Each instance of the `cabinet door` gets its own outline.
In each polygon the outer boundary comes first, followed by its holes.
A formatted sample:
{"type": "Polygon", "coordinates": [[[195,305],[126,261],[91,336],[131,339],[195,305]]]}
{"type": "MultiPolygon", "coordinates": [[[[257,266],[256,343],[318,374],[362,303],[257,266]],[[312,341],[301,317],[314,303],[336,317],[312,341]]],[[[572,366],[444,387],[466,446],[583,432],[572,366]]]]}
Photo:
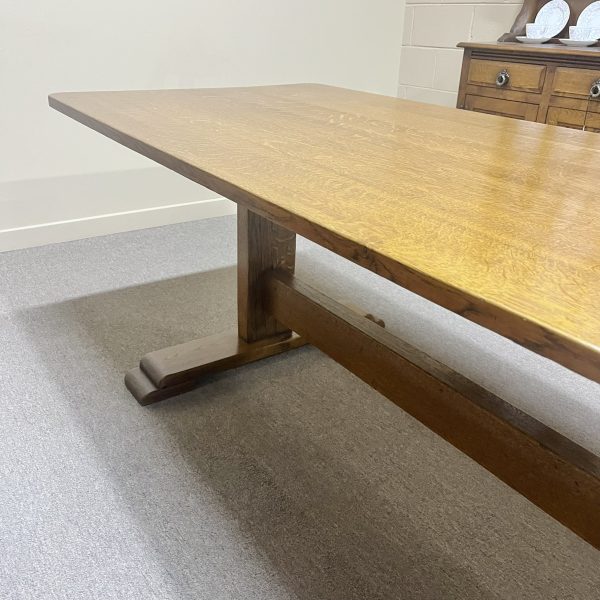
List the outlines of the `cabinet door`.
{"type": "Polygon", "coordinates": [[[586,127],[586,131],[600,132],[600,113],[594,112],[588,112],[587,119],[585,111],[571,109],[559,107],[549,107],[546,120],[547,124],[577,129],[582,129],[585,123],[586,127]]]}
{"type": "Polygon", "coordinates": [[[531,121],[535,121],[538,113],[538,105],[495,98],[472,95],[467,95],[465,101],[465,108],[469,110],[513,118],[531,121]]]}

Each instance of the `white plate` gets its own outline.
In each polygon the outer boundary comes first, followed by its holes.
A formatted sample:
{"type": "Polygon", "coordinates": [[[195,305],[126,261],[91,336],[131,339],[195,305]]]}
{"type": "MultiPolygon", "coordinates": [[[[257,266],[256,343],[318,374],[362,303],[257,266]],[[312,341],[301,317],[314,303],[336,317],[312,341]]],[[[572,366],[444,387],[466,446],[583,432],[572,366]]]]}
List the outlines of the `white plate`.
{"type": "Polygon", "coordinates": [[[530,38],[526,36],[516,36],[516,39],[520,42],[528,44],[541,44],[546,42],[550,40],[551,39],[550,37],[536,38],[530,38]]]}
{"type": "Polygon", "coordinates": [[[535,19],[535,23],[543,25],[545,29],[545,35],[551,37],[558,35],[564,28],[568,22],[570,14],[570,10],[569,6],[565,0],[551,0],[540,9],[535,19]]]}
{"type": "Polygon", "coordinates": [[[597,40],[586,40],[564,39],[558,39],[561,43],[567,46],[579,46],[581,47],[590,46],[597,43],[597,40]]]}
{"type": "Polygon", "coordinates": [[[600,0],[588,5],[581,13],[577,22],[577,26],[593,28],[600,28],[600,0]]]}

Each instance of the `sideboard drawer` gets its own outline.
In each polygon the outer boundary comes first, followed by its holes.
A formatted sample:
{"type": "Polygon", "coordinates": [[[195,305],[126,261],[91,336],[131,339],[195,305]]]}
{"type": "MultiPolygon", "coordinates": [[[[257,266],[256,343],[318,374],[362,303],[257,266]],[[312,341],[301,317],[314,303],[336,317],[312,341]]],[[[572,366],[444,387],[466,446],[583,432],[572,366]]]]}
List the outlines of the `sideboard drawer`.
{"type": "Polygon", "coordinates": [[[470,62],[467,80],[467,84],[495,87],[502,89],[508,89],[529,92],[541,92],[544,84],[546,70],[546,66],[542,65],[504,62],[488,60],[472,59],[470,62]],[[502,86],[498,86],[496,82],[498,75],[504,71],[508,73],[508,81],[502,86]]]}
{"type": "Polygon", "coordinates": [[[546,120],[547,124],[560,126],[577,129],[582,129],[585,122],[586,127],[586,131],[600,132],[600,113],[594,112],[588,112],[586,119],[586,111],[577,110],[559,107],[549,107],[546,120]]]}
{"type": "Polygon", "coordinates": [[[465,109],[477,112],[480,112],[513,118],[531,121],[535,121],[538,113],[538,105],[501,99],[472,95],[467,95],[465,101],[465,109]]]}
{"type": "Polygon", "coordinates": [[[560,95],[583,98],[589,97],[591,88],[594,83],[600,79],[600,70],[559,67],[556,70],[553,83],[553,89],[552,93],[555,95],[560,95]]]}

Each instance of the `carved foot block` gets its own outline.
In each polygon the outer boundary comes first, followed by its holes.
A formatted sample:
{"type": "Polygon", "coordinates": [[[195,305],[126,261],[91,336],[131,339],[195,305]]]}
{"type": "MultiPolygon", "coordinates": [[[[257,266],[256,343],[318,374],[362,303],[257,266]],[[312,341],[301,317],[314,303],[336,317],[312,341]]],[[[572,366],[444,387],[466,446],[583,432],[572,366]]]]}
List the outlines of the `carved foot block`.
{"type": "Polygon", "coordinates": [[[238,337],[237,331],[231,331],[191,341],[149,353],[142,358],[139,367],[128,372],[125,377],[125,385],[140,404],[146,405],[179,394],[194,388],[203,375],[220,372],[281,353],[304,345],[306,342],[295,333],[276,336],[252,343],[246,343],[238,337]]]}

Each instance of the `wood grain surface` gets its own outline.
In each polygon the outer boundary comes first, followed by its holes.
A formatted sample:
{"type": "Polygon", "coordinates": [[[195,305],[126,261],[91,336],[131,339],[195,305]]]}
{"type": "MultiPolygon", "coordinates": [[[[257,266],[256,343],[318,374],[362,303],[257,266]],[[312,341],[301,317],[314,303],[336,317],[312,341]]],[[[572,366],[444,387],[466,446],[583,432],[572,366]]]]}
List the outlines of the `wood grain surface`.
{"type": "Polygon", "coordinates": [[[590,96],[591,87],[596,81],[600,80],[600,64],[599,68],[594,70],[590,69],[578,69],[561,67],[557,68],[552,88],[552,95],[562,95],[582,98],[587,100],[590,96]]]}
{"type": "Polygon", "coordinates": [[[496,88],[496,78],[499,73],[504,70],[508,71],[510,75],[510,79],[506,88],[516,91],[541,93],[546,75],[546,67],[542,65],[490,60],[472,59],[469,64],[467,83],[475,85],[483,85],[496,88]]]}
{"type": "Polygon", "coordinates": [[[467,94],[465,97],[464,108],[468,110],[490,114],[531,121],[535,121],[539,109],[538,105],[528,103],[483,96],[467,94]]]}
{"type": "Polygon", "coordinates": [[[199,384],[202,377],[234,368],[303,346],[307,342],[295,334],[283,334],[251,343],[247,343],[239,337],[236,329],[147,353],[141,360],[139,366],[129,371],[125,377],[125,384],[140,404],[145,405],[174,396],[194,388],[199,384]]]}
{"type": "Polygon", "coordinates": [[[373,271],[461,315],[510,338],[593,379],[600,382],[600,135],[422,104],[331,87],[307,84],[256,88],[112,92],[63,93],[50,96],[50,105],[134,150],[373,271]]]}
{"type": "Polygon", "coordinates": [[[265,273],[275,269],[283,269],[293,274],[295,266],[296,234],[240,206],[237,213],[237,266],[238,330],[240,339],[250,343],[282,334],[291,335],[291,331],[277,322],[273,316],[264,309],[263,281],[265,273]]]}
{"type": "Polygon", "coordinates": [[[266,277],[267,305],[276,318],[301,334],[303,339],[313,344],[421,422],[594,546],[600,550],[600,458],[456,372],[384,330],[365,318],[286,272],[272,272],[266,277]]]}
{"type": "MultiPolygon", "coordinates": [[[[589,58],[596,60],[600,57],[600,46],[582,47],[568,47],[561,44],[552,44],[548,43],[540,44],[525,44],[515,41],[501,41],[502,52],[521,54],[524,50],[529,54],[536,54],[549,56],[558,55],[567,55],[572,57],[589,58]]],[[[499,44],[492,42],[488,43],[472,42],[462,42],[456,45],[459,47],[473,49],[487,49],[491,50],[498,48],[499,44]]]]}

